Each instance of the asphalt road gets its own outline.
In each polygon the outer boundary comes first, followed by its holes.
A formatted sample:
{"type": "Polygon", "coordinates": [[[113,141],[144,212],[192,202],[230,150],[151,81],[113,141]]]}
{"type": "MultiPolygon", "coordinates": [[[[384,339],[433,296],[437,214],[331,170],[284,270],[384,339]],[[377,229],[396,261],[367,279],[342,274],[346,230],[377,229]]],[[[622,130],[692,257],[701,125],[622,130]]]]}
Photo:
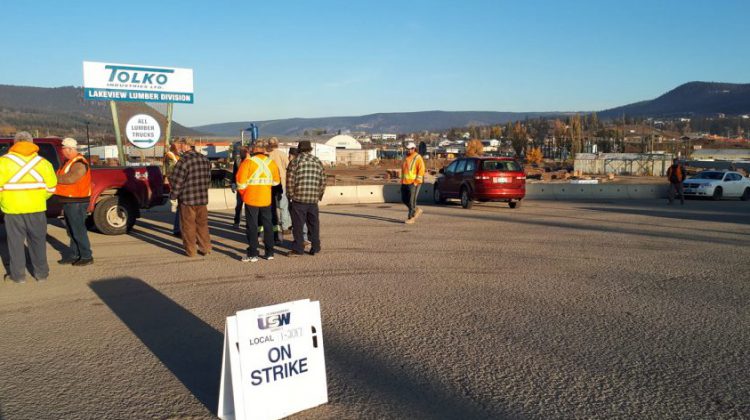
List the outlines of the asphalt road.
{"type": "Polygon", "coordinates": [[[229,213],[210,213],[215,252],[210,258],[183,258],[178,240],[168,235],[169,215],[149,214],[129,236],[109,237],[92,233],[96,265],[82,268],[54,266],[66,237],[59,224],[50,226],[48,256],[53,269],[50,282],[0,285],[0,419],[112,418],[211,418],[216,411],[225,317],[239,310],[304,298],[319,300],[322,304],[330,403],[302,413],[297,418],[750,418],[750,204],[737,201],[714,202],[690,201],[684,206],[667,206],[663,201],[597,203],[529,202],[516,211],[500,205],[424,207],[425,213],[415,226],[400,223],[406,211],[398,204],[322,207],[323,251],[320,255],[243,264],[239,260],[245,247],[243,234],[232,230],[229,213]]]}

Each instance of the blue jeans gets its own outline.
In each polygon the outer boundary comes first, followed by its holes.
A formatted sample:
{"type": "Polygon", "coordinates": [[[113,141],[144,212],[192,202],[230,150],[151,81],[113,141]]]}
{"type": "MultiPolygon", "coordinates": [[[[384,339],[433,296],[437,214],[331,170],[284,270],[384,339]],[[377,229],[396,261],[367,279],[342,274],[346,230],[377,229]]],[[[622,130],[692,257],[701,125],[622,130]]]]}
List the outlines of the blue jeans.
{"type": "Polygon", "coordinates": [[[75,259],[92,259],[92,252],[85,222],[87,215],[88,202],[77,202],[73,203],[63,203],[63,212],[65,220],[66,230],[70,239],[70,245],[71,257],[75,259]]]}
{"type": "Polygon", "coordinates": [[[285,230],[290,228],[292,224],[292,221],[289,206],[289,202],[285,193],[279,196],[278,203],[277,207],[278,207],[280,215],[280,222],[281,228],[285,230]]]}

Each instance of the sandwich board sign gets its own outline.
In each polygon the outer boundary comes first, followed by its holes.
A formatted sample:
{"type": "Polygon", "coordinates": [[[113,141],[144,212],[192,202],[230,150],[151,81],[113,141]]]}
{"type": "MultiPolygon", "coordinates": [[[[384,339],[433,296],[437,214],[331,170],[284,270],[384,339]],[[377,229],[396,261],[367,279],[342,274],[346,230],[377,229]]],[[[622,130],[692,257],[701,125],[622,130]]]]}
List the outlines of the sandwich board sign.
{"type": "Polygon", "coordinates": [[[263,419],[279,419],[328,402],[328,398],[320,308],[319,302],[306,299],[259,308],[241,311],[227,318],[226,324],[218,412],[220,418],[226,420],[263,419]]]}

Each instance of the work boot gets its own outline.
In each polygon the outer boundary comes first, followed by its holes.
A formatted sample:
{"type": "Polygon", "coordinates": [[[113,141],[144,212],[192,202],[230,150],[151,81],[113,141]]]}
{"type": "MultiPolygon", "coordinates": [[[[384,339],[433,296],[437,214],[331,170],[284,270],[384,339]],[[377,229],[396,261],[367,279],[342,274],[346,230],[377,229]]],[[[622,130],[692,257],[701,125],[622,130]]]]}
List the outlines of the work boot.
{"type": "Polygon", "coordinates": [[[415,222],[415,218],[413,217],[408,219],[403,223],[408,224],[414,224],[415,222]]]}
{"type": "Polygon", "coordinates": [[[91,265],[94,263],[94,259],[93,258],[89,258],[87,259],[80,259],[73,263],[71,264],[74,266],[78,266],[76,267],[91,265]]]}
{"type": "Polygon", "coordinates": [[[65,257],[57,261],[58,264],[63,265],[69,265],[73,264],[79,260],[81,258],[75,257],[65,257]]]}
{"type": "Polygon", "coordinates": [[[416,210],[414,215],[413,218],[414,219],[418,218],[423,212],[423,210],[422,209],[418,207],[416,210]]]}
{"type": "Polygon", "coordinates": [[[9,274],[5,274],[4,277],[4,281],[9,281],[16,284],[21,284],[26,283],[26,282],[25,278],[17,279],[13,279],[9,274]]]}

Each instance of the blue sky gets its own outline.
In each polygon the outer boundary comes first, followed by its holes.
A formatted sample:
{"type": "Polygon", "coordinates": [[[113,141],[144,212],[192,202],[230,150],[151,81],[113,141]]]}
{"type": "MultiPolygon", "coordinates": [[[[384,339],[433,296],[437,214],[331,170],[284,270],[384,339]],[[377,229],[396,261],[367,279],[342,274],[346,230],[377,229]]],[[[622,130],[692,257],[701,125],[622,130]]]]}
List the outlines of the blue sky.
{"type": "Polygon", "coordinates": [[[598,110],[654,97],[690,80],[750,83],[750,0],[643,1],[639,0],[515,1],[367,1],[289,0],[284,2],[212,1],[127,1],[120,2],[86,1],[6,1],[0,9],[4,27],[0,40],[4,57],[0,66],[0,84],[43,86],[81,85],[83,60],[194,68],[196,104],[175,106],[175,120],[190,126],[218,122],[432,110],[557,111],[598,110]]]}

